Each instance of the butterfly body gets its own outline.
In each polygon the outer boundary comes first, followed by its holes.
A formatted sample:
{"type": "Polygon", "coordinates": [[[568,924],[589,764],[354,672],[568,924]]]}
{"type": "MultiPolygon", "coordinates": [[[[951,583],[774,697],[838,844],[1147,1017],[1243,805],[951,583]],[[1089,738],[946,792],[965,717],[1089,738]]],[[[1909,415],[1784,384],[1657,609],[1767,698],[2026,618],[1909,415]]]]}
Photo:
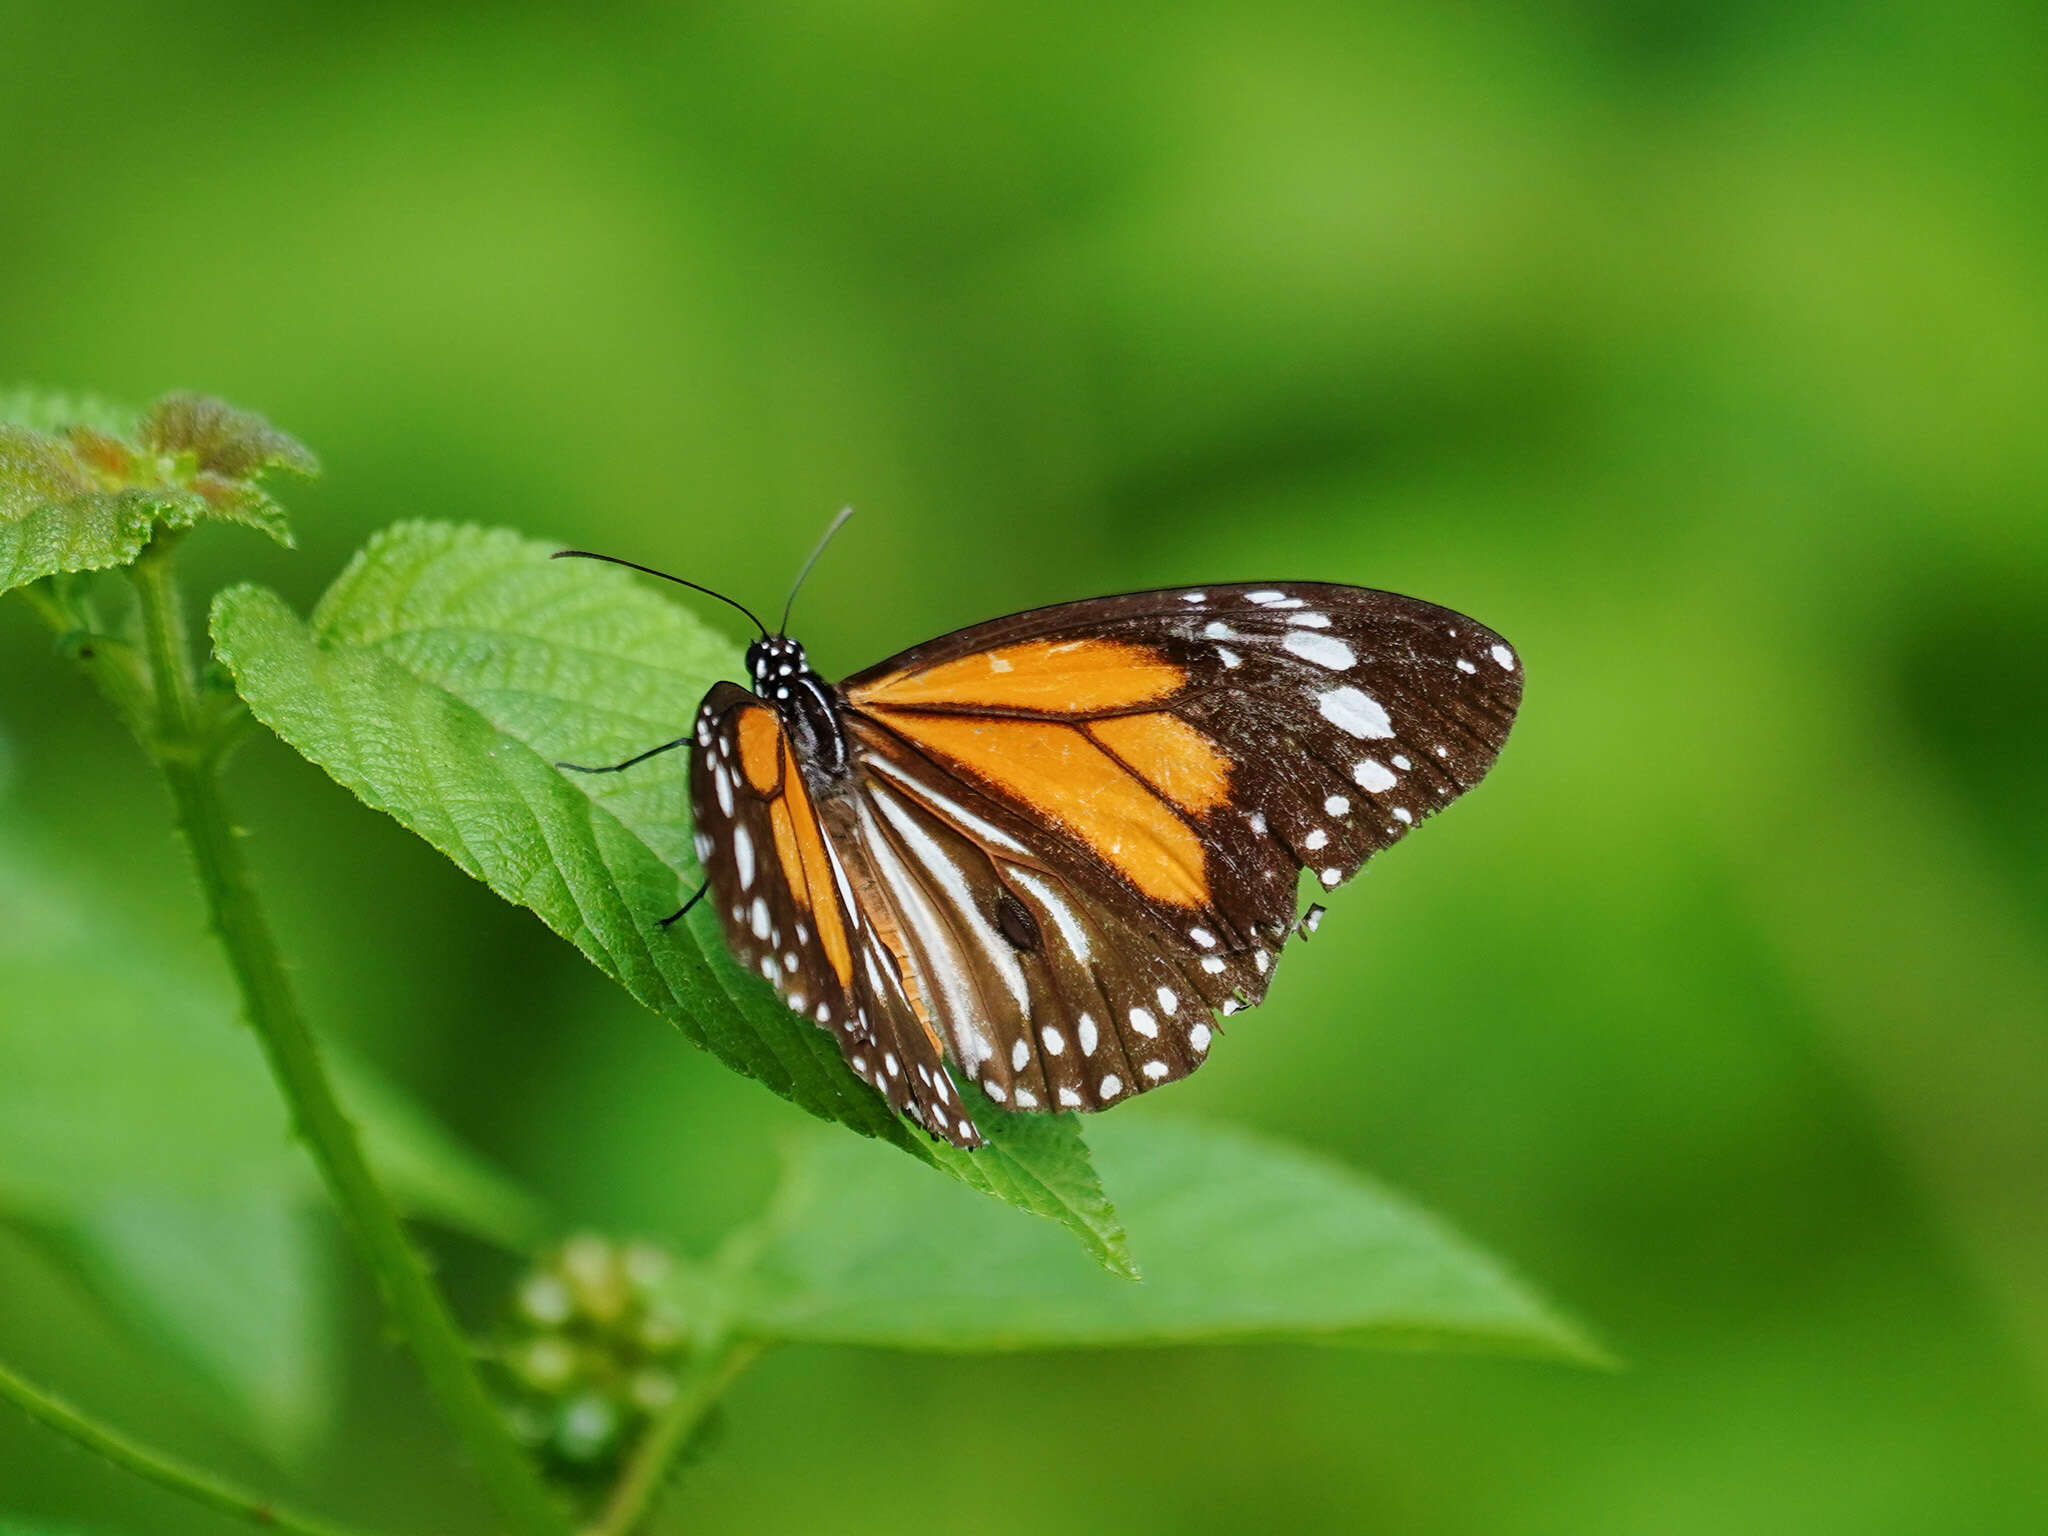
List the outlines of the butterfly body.
{"type": "Polygon", "coordinates": [[[812,670],[798,641],[767,635],[748,648],[749,689],[721,682],[703,700],[692,732],[691,800],[708,895],[733,953],[768,980],[788,1006],[835,1035],[852,1070],[934,1135],[971,1148],[983,1138],[958,1084],[968,1079],[1003,1111],[1097,1110],[1189,1073],[1206,1058],[1223,1019],[1262,1000],[1282,945],[1321,916],[1298,913],[1301,870],[1327,890],[1482,776],[1503,744],[1522,691],[1519,661],[1498,635],[1447,609],[1385,593],[1317,582],[1145,592],[1039,609],[946,635],[834,685],[812,670]]]}

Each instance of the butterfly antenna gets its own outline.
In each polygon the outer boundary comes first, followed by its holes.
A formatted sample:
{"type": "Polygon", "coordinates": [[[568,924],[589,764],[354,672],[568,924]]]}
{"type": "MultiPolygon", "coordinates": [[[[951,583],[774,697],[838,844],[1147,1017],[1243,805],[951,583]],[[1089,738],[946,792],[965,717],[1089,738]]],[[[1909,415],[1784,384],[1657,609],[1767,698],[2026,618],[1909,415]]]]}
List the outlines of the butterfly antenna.
{"type": "Polygon", "coordinates": [[[782,617],[779,633],[786,634],[789,616],[797,593],[835,535],[844,524],[853,514],[854,508],[848,506],[841,509],[826,530],[802,568],[790,592],[782,617]]]}
{"type": "Polygon", "coordinates": [[[740,612],[756,625],[763,638],[769,636],[765,626],[752,611],[736,600],[703,585],[621,558],[583,550],[570,549],[557,552],[549,558],[585,558],[622,566],[684,586],[725,603],[740,612]]]}

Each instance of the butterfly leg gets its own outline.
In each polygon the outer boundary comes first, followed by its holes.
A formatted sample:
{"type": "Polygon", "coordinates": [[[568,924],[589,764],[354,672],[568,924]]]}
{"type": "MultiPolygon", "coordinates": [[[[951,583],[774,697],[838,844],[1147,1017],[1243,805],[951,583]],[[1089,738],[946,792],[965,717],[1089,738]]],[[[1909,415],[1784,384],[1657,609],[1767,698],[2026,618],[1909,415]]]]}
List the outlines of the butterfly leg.
{"type": "Polygon", "coordinates": [[[676,748],[691,745],[694,739],[687,735],[654,747],[613,765],[593,766],[581,765],[564,761],[553,764],[558,768],[585,773],[605,773],[618,772],[676,748]]]}
{"type": "Polygon", "coordinates": [[[709,884],[708,878],[689,896],[681,908],[667,917],[659,920],[657,926],[666,929],[681,919],[701,900],[708,890],[709,884]]]}

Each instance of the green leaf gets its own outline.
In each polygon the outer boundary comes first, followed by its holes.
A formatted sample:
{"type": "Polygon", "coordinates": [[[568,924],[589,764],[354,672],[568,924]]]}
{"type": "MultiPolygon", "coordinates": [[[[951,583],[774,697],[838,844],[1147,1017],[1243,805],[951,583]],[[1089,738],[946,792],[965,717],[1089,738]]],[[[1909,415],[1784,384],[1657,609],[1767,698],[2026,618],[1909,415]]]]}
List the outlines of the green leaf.
{"type": "MultiPolygon", "coordinates": [[[[310,1160],[290,1138],[287,1118],[252,1034],[241,1026],[224,976],[173,959],[114,912],[0,837],[0,1211],[58,1223],[130,1198],[224,1199],[286,1193],[309,1200],[319,1188],[310,1160]]],[[[551,1225],[534,1200],[467,1151],[370,1072],[336,1061],[341,1096],[362,1127],[370,1156],[407,1210],[512,1248],[529,1248],[551,1225]]]]}
{"type": "Polygon", "coordinates": [[[295,1460],[320,1438],[331,1422],[336,1380],[332,1347],[336,1297],[328,1284],[322,1230],[304,1199],[281,1191],[252,1191],[204,1199],[125,1196],[78,1215],[54,1235],[91,1288],[136,1335],[173,1353],[188,1369],[218,1389],[260,1445],[282,1459],[295,1460]]]}
{"type": "Polygon", "coordinates": [[[1146,1279],[1135,1285],[1112,1281],[1033,1226],[997,1221],[947,1186],[913,1178],[843,1138],[812,1138],[799,1149],[751,1265],[726,1280],[737,1327],[768,1339],[966,1351],[1286,1340],[1402,1347],[1450,1347],[1603,1363],[1599,1349],[1492,1258],[1403,1200],[1353,1172],[1306,1153],[1213,1126],[1140,1118],[1099,1124],[1091,1131],[1097,1163],[1139,1241],[1146,1279]]]}
{"type": "Polygon", "coordinates": [[[130,491],[114,494],[99,493],[64,441],[0,423],[0,593],[57,573],[111,568],[133,562],[158,525],[185,526],[193,519],[193,508],[171,494],[130,491]]]}
{"type": "Polygon", "coordinates": [[[730,1065],[814,1114],[887,1141],[986,1193],[1065,1224],[1105,1267],[1130,1275],[1122,1232],[1093,1172],[1074,1116],[984,1116],[992,1145],[972,1155],[934,1142],[899,1118],[846,1067],[831,1036],[786,1011],[763,983],[734,966],[707,912],[688,928],[656,926],[678,903],[679,875],[694,880],[683,758],[657,759],[636,773],[571,778],[551,765],[557,760],[605,761],[675,736],[712,682],[729,673],[737,652],[672,603],[610,568],[551,562],[552,547],[501,531],[407,523],[378,535],[337,581],[306,625],[274,594],[246,586],[220,594],[212,617],[217,648],[256,717],[371,806],[391,814],[506,899],[530,908],[638,999],[730,1065]]]}
{"type": "Polygon", "coordinates": [[[115,438],[133,438],[139,425],[140,413],[130,406],[90,394],[75,394],[19,387],[0,392],[0,424],[25,428],[38,433],[61,435],[78,426],[115,438]]]}
{"type": "Polygon", "coordinates": [[[288,546],[293,540],[281,511],[257,482],[272,468],[314,474],[318,464],[305,448],[258,417],[205,397],[173,394],[139,415],[93,397],[68,397],[17,390],[0,395],[0,592],[61,572],[103,569],[131,563],[158,527],[181,528],[202,520],[233,521],[259,529],[288,546]]]}

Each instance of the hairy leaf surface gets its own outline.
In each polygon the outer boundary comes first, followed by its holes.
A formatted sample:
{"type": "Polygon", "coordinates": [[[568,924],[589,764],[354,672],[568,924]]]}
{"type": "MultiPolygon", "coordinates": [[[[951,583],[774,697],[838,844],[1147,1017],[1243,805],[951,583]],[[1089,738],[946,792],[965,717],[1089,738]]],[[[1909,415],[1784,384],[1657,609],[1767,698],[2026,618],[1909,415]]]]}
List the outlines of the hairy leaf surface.
{"type": "Polygon", "coordinates": [[[934,1142],[898,1118],[847,1069],[831,1036],[782,1008],[766,986],[733,964],[707,911],[669,930],[657,926],[696,877],[681,753],[620,775],[570,776],[556,761],[612,762],[682,733],[711,682],[733,673],[741,650],[617,569],[550,561],[551,547],[508,532],[411,523],[381,533],[333,585],[307,624],[273,594],[245,586],[220,595],[213,618],[216,646],[257,718],[370,805],[396,817],[506,899],[528,907],[639,1000],[733,1067],[814,1114],[887,1141],[988,1194],[1066,1225],[1101,1264],[1128,1274],[1122,1231],[1095,1175],[1073,1116],[993,1116],[992,1146],[972,1155],[934,1142]]]}

